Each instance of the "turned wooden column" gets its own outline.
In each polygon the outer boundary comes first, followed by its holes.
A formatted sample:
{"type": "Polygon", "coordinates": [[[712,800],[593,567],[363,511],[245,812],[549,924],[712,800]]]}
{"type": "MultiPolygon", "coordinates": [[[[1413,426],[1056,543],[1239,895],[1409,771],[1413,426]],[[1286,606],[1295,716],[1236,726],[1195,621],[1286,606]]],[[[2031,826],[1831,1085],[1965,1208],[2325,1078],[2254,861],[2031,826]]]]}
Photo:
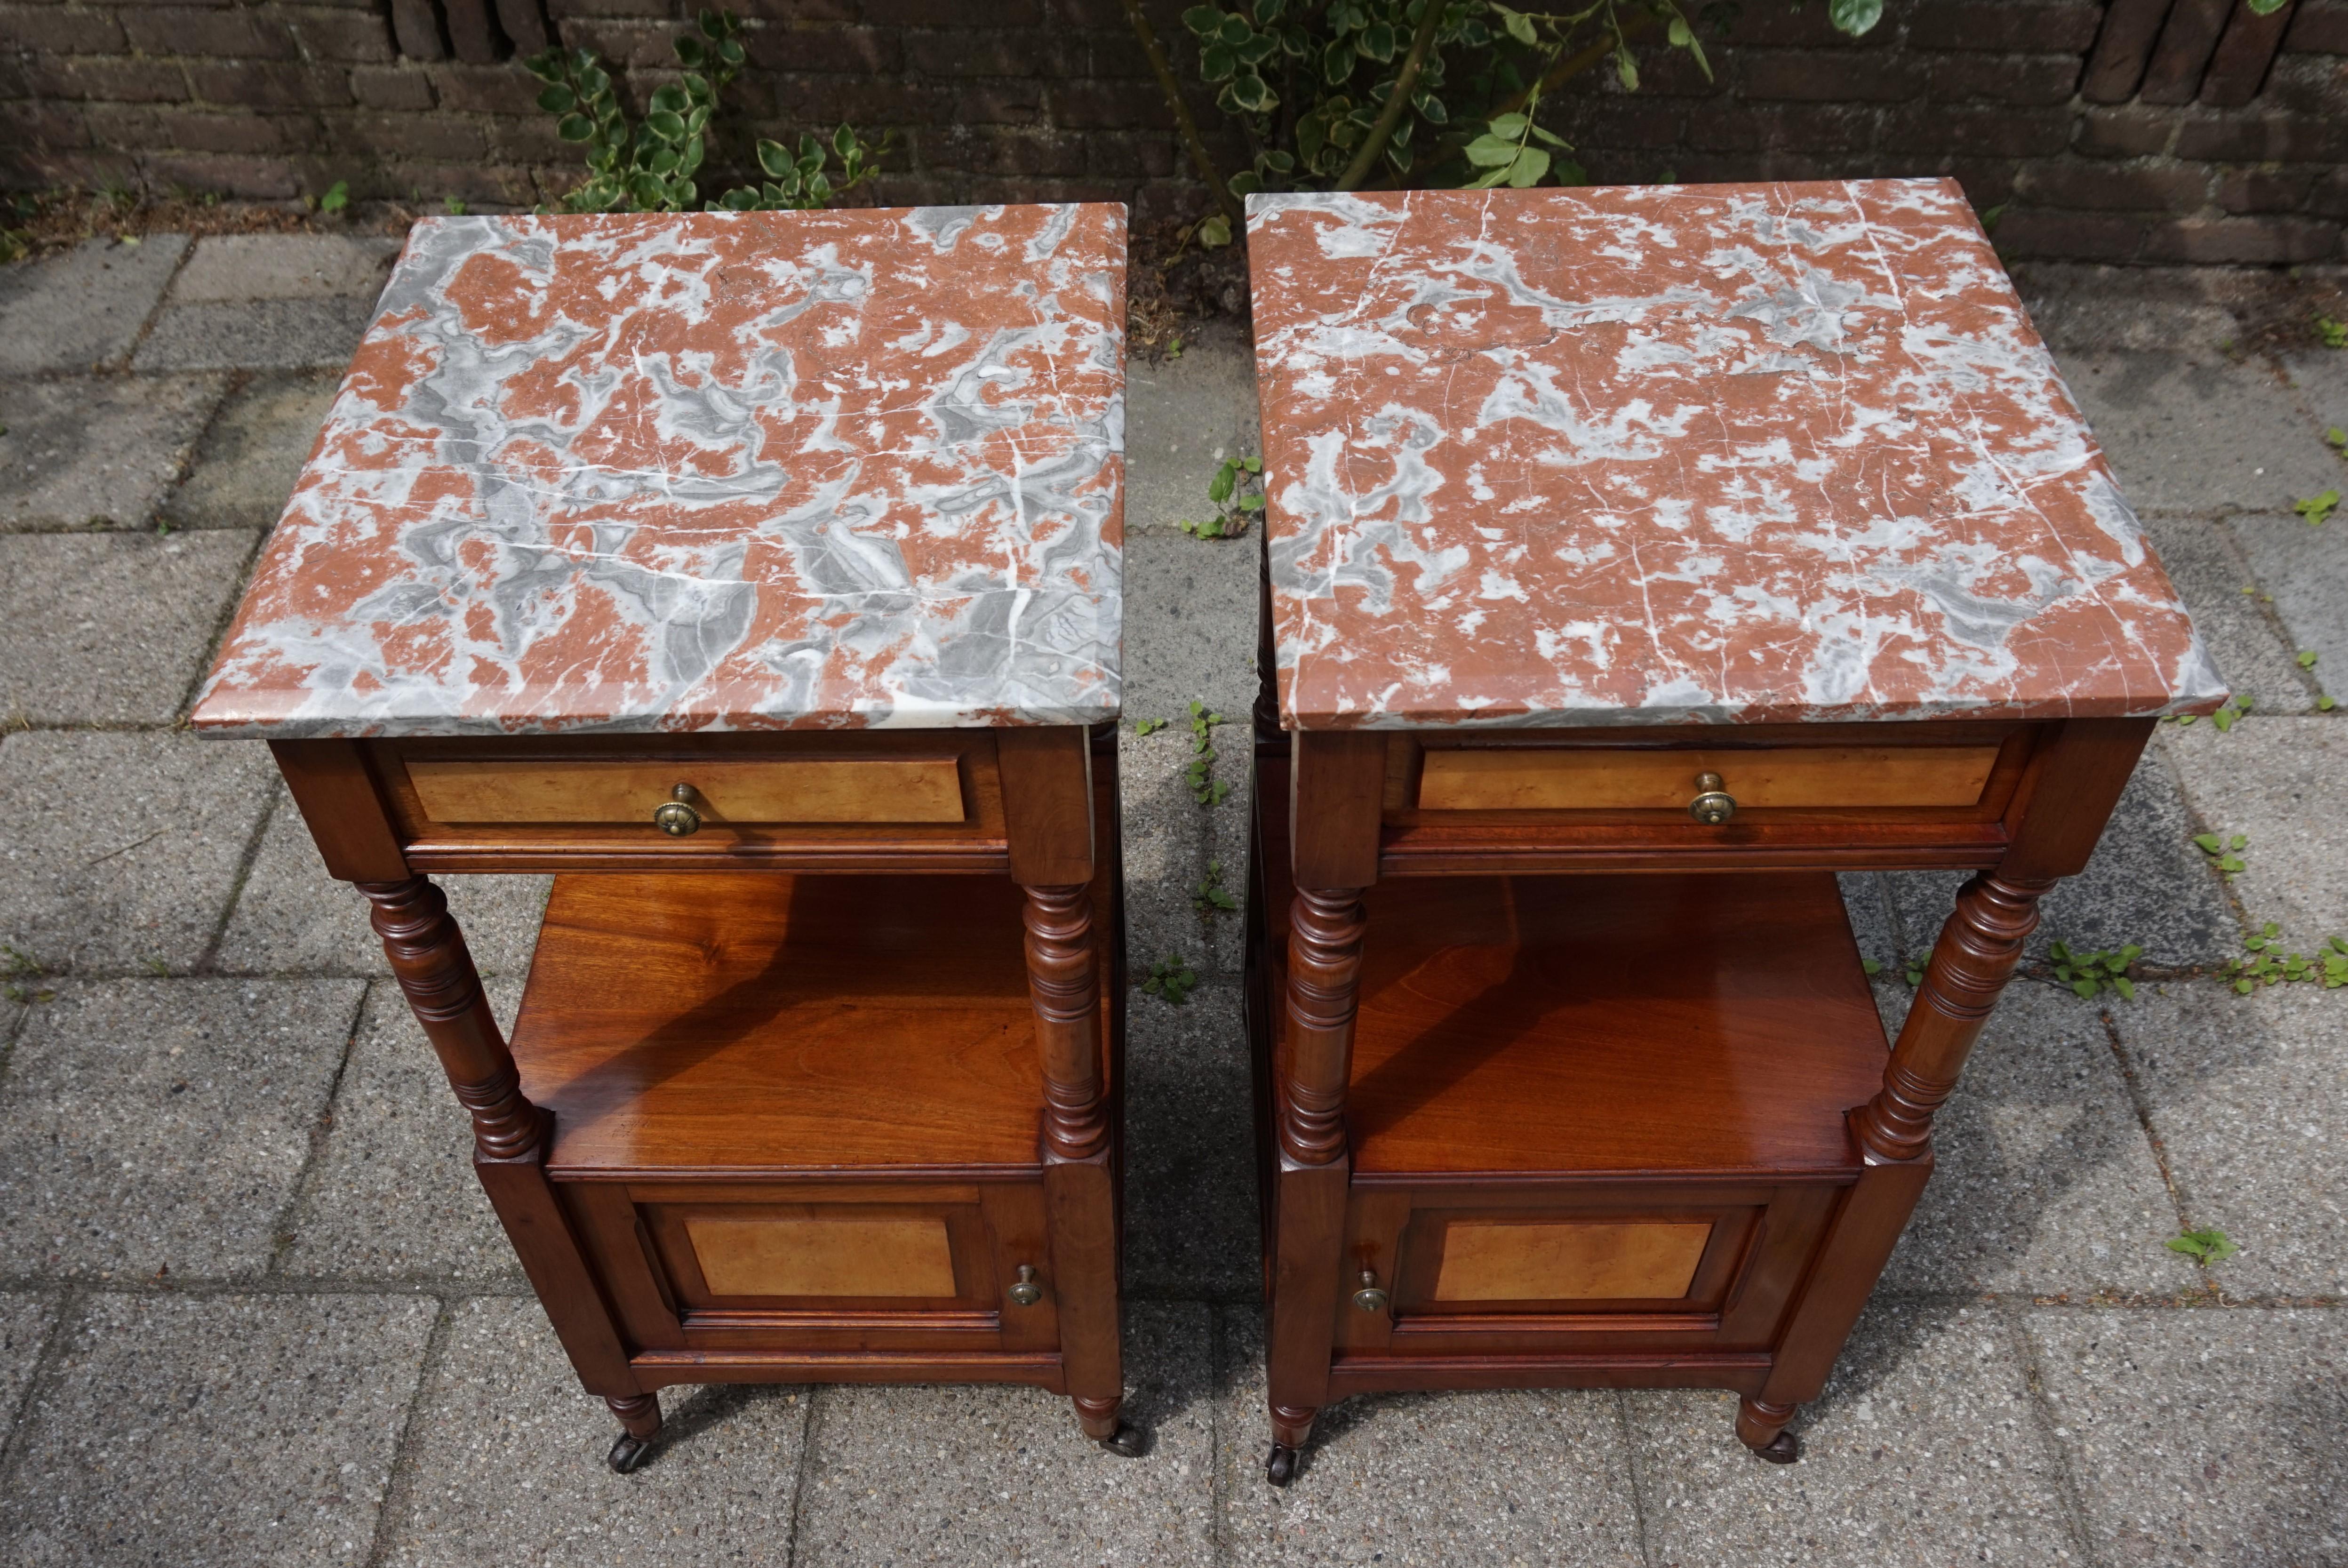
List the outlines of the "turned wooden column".
{"type": "Polygon", "coordinates": [[[1864,1170],[1837,1218],[1765,1387],[1740,1403],[1737,1436],[1766,1459],[1792,1460],[1798,1451],[1786,1428],[1802,1404],[1817,1396],[1923,1190],[1932,1166],[1931,1135],[1934,1114],[1959,1083],[1963,1066],[2037,924],[2039,901],[2060,879],[2084,870],[2151,731],[2152,720],[2072,720],[2065,722],[2051,742],[2012,844],[1996,867],[1967,881],[1941,933],[1887,1063],[1882,1088],[1868,1103],[1853,1109],[1848,1122],[1864,1170]]]}

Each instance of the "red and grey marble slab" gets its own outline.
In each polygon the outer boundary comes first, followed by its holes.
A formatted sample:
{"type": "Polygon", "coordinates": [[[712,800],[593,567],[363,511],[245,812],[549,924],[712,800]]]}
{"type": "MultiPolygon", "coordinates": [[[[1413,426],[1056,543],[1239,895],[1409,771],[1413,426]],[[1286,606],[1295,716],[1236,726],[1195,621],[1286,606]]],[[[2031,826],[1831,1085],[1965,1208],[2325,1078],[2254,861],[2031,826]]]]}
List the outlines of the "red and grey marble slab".
{"type": "Polygon", "coordinates": [[[417,224],[194,711],[200,728],[278,737],[1076,724],[1114,717],[1119,707],[1125,218],[1121,206],[1090,204],[786,213],[449,218],[417,224]]]}
{"type": "Polygon", "coordinates": [[[1269,539],[1283,722],[1292,727],[1382,727],[2150,715],[2212,710],[2225,695],[2218,674],[1959,188],[1945,180],[1739,186],[1252,196],[1249,232],[1269,497],[1269,539]]]}

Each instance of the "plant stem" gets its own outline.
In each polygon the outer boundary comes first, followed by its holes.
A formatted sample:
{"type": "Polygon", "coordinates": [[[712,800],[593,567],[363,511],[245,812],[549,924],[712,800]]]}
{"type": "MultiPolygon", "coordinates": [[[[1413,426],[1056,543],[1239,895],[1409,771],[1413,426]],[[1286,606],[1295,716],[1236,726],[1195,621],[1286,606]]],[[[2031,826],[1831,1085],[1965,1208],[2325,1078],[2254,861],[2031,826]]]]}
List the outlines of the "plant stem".
{"type": "MultiPolygon", "coordinates": [[[[1528,103],[1544,95],[1568,80],[1594,67],[1615,51],[1619,43],[1626,43],[1644,33],[1656,21],[1653,14],[1642,11],[1620,26],[1619,33],[1610,29],[1605,36],[1555,64],[1531,86],[1495,106],[1477,124],[1522,110],[1528,103]]],[[[1457,153],[1473,138],[1456,132],[1430,150],[1426,163],[1430,169],[1457,153]]]]}
{"type": "Polygon", "coordinates": [[[1361,147],[1334,188],[1344,192],[1357,190],[1376,166],[1377,160],[1406,109],[1445,10],[1443,0],[1425,0],[1425,11],[1389,98],[1361,147]]]}
{"type": "Polygon", "coordinates": [[[1244,211],[1213,162],[1163,51],[1138,0],[1122,0],[1123,8],[1156,77],[1163,95],[1174,115],[1180,134],[1200,177],[1207,183],[1220,211],[1236,230],[1244,225],[1244,211]]]}

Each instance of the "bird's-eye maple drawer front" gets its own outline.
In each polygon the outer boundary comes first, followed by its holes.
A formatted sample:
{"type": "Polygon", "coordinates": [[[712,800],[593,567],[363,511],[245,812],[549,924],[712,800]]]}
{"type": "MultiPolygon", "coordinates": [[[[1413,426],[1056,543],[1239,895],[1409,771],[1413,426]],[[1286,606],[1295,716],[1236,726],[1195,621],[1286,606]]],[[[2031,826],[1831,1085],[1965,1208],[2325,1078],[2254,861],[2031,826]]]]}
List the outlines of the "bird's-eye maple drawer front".
{"type": "Polygon", "coordinates": [[[816,1182],[582,1181],[563,1186],[631,1336],[646,1350],[1050,1349],[1057,1341],[1040,1181],[1029,1180],[953,1183],[885,1181],[835,1185],[816,1182]]]}
{"type": "Polygon", "coordinates": [[[1846,1177],[1800,1182],[1742,1185],[1716,1182],[1406,1188],[1357,1182],[1349,1211],[1348,1271],[1336,1341],[1340,1350],[1399,1355],[1612,1350],[1630,1336],[1663,1348],[1738,1350],[1766,1348],[1846,1177]]]}
{"type": "Polygon", "coordinates": [[[596,738],[374,742],[373,758],[412,862],[421,869],[473,870],[467,862],[495,851],[548,858],[630,856],[632,864],[723,858],[734,861],[797,848],[880,844],[946,854],[999,851],[1004,836],[994,737],[981,730],[910,734],[596,738]]]}

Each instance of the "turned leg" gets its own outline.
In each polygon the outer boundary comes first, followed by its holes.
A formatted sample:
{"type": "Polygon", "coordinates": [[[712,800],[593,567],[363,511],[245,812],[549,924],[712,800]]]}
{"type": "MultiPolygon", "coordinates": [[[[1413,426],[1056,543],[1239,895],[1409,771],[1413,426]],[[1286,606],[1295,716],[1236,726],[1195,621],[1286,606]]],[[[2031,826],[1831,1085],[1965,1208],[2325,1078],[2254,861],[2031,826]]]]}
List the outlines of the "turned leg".
{"type": "Polygon", "coordinates": [[[627,1474],[641,1467],[651,1455],[654,1439],[663,1425],[657,1393],[649,1392],[633,1396],[606,1396],[606,1405],[622,1422],[623,1429],[614,1440],[607,1455],[607,1463],[615,1473],[627,1474]]]}
{"type": "MultiPolygon", "coordinates": [[[[660,1425],[656,1398],[640,1387],[617,1330],[544,1172],[543,1157],[551,1135],[551,1116],[525,1098],[514,1059],[493,1017],[460,929],[448,912],[444,894],[425,877],[356,884],[371,902],[371,923],[383,944],[395,975],[474,1126],[476,1171],[586,1389],[605,1398],[628,1427],[621,1441],[644,1445],[660,1425]]],[[[643,1453],[623,1465],[615,1444],[613,1468],[633,1469],[643,1453]]]]}
{"type": "Polygon", "coordinates": [[[1761,1459],[1780,1464],[1793,1462],[1800,1457],[1798,1437],[1785,1429],[1799,1408],[1794,1404],[1772,1405],[1747,1396],[1741,1400],[1735,1429],[1738,1438],[1761,1459]]]}

